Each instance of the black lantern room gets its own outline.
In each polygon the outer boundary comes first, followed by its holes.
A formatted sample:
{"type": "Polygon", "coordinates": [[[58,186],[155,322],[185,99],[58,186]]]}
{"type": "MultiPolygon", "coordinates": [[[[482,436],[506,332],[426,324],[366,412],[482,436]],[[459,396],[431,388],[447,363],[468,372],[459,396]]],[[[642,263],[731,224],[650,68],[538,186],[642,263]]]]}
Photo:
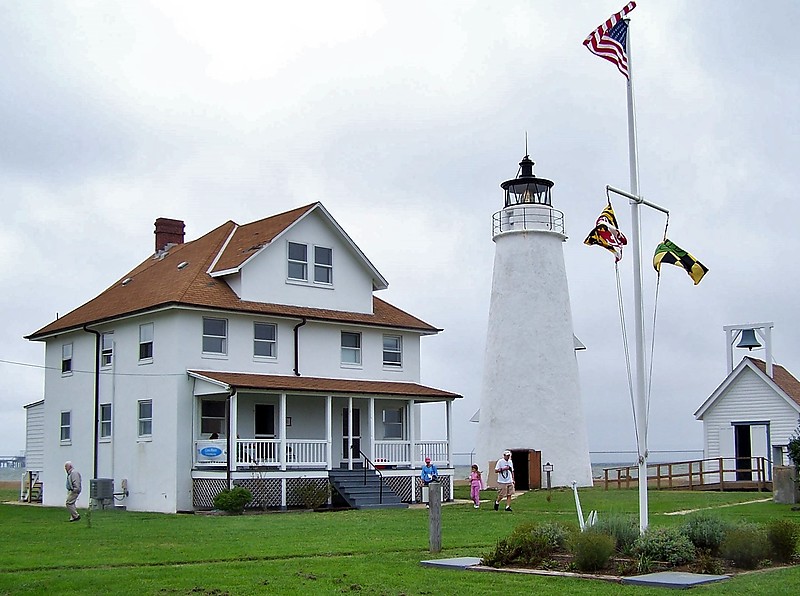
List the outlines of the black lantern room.
{"type": "Polygon", "coordinates": [[[550,180],[535,177],[533,173],[534,162],[526,155],[519,164],[520,168],[518,177],[501,183],[501,187],[505,192],[505,207],[527,204],[537,204],[552,207],[550,190],[554,183],[550,180]]]}

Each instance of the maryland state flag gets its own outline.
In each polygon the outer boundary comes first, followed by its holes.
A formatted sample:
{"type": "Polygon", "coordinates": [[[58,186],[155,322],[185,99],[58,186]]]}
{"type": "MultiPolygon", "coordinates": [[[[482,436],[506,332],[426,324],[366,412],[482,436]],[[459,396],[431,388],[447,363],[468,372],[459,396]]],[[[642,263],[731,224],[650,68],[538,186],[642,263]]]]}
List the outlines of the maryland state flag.
{"type": "Polygon", "coordinates": [[[656,249],[653,260],[654,267],[660,274],[660,267],[663,263],[676,265],[685,269],[696,285],[701,281],[708,269],[689,253],[685,251],[666,238],[656,249]]]}
{"type": "Polygon", "coordinates": [[[627,244],[627,240],[617,227],[617,223],[612,206],[609,203],[598,218],[595,227],[585,239],[584,244],[589,245],[598,245],[614,253],[615,255],[615,262],[619,262],[622,257],[622,247],[627,244]]]}

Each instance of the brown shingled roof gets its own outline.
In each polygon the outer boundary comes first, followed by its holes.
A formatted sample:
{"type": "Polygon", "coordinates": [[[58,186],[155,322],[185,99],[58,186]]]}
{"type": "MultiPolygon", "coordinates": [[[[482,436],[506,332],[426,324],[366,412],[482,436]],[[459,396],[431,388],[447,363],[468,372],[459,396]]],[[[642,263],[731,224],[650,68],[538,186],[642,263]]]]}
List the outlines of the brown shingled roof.
{"type": "MultiPolygon", "coordinates": [[[[779,365],[773,364],[772,368],[773,372],[773,381],[795,402],[800,406],[800,382],[790,373],[786,369],[779,365]]],[[[766,374],[766,363],[758,359],[746,356],[751,362],[757,366],[760,370],[766,374]]]]}
{"type": "MultiPolygon", "coordinates": [[[[223,279],[211,277],[208,270],[224,246],[228,265],[245,257],[247,238],[254,239],[254,233],[236,234],[240,239],[234,246],[225,247],[225,243],[237,227],[233,221],[229,221],[194,241],[173,246],[164,254],[151,256],[95,298],[26,337],[35,340],[56,333],[105,322],[119,317],[170,306],[191,306],[275,316],[304,317],[314,320],[334,321],[414,330],[426,334],[438,333],[439,329],[373,296],[373,313],[369,314],[247,301],[241,300],[223,279]]],[[[287,227],[317,204],[312,204],[258,222],[259,236],[265,238],[280,225],[287,227]]],[[[247,230],[249,224],[238,228],[247,230]]]]}
{"type": "Polygon", "coordinates": [[[190,374],[210,379],[238,389],[246,389],[319,392],[333,394],[370,394],[395,396],[409,398],[461,398],[458,394],[413,383],[397,382],[321,378],[297,376],[271,375],[189,370],[190,374]]]}
{"type": "Polygon", "coordinates": [[[238,268],[248,259],[269,243],[279,234],[312,209],[317,204],[315,203],[238,227],[234,235],[223,252],[211,273],[215,273],[238,268]]]}

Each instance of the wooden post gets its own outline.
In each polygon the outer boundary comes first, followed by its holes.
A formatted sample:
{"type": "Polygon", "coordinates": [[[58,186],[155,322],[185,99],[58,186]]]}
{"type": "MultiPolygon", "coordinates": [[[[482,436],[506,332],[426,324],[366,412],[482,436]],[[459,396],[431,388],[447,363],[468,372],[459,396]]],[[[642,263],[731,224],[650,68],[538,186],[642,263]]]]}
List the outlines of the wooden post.
{"type": "Polygon", "coordinates": [[[609,469],[604,469],[604,490],[608,491],[608,485],[609,481],[608,474],[609,469]]]}
{"type": "Polygon", "coordinates": [[[721,456],[718,463],[719,467],[719,470],[720,491],[724,491],[724,460],[721,456]]]}
{"type": "Polygon", "coordinates": [[[441,551],[441,485],[439,481],[431,481],[429,485],[429,534],[430,552],[437,553],[441,551]]]}

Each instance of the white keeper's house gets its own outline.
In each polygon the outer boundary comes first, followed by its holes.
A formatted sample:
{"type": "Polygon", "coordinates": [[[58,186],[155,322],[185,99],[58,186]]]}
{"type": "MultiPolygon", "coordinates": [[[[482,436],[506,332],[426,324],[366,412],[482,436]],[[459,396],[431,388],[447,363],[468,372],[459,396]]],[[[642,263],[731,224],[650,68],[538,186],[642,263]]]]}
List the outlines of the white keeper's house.
{"type": "Polygon", "coordinates": [[[91,497],[136,511],[174,512],[210,508],[217,491],[232,485],[246,486],[254,495],[250,507],[302,507],[306,489],[332,487],[332,498],[358,508],[420,501],[419,470],[426,455],[440,467],[444,499],[452,499],[451,428],[452,401],[460,395],[420,384],[420,338],[442,331],[374,296],[374,292],[387,288],[387,281],[319,202],[243,225],[229,221],[195,240],[184,242],[184,222],[172,218],[155,220],[155,252],[92,300],[29,335],[28,339],[46,343],[44,400],[30,406],[43,411],[42,422],[28,432],[41,432],[42,455],[40,472],[45,506],[64,504],[64,462],[70,459],[83,474],[85,488],[77,505],[86,507],[91,497]],[[445,403],[446,418],[436,437],[421,437],[420,410],[430,402],[445,403]],[[371,495],[347,488],[346,475],[368,476],[381,487],[371,495]]]}

